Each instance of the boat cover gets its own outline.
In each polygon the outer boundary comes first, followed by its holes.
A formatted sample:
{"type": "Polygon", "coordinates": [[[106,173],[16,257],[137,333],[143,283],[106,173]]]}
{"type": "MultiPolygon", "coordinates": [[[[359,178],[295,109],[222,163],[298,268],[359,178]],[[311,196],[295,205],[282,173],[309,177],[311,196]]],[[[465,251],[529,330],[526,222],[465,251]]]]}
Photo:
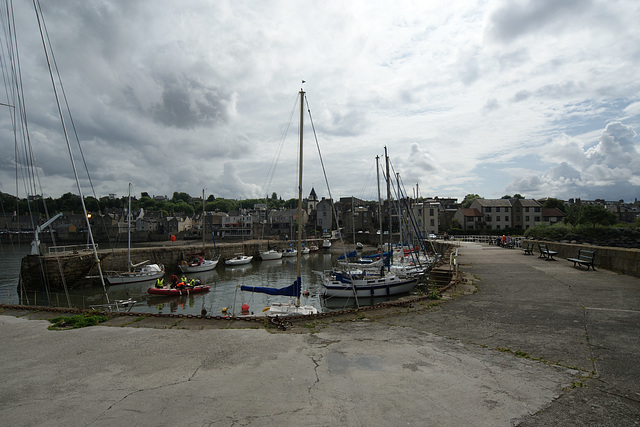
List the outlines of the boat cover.
{"type": "Polygon", "coordinates": [[[247,291],[263,293],[271,295],[281,295],[286,296],[299,297],[301,293],[301,279],[299,276],[294,283],[286,287],[280,288],[261,287],[253,286],[248,286],[242,285],[240,290],[247,291]]]}

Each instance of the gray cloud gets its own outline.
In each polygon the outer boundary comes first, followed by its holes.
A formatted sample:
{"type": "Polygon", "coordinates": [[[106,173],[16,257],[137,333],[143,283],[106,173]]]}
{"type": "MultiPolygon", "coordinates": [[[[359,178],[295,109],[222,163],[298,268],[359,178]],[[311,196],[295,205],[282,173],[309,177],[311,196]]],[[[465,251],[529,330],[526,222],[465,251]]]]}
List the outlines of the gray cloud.
{"type": "Polygon", "coordinates": [[[552,26],[556,30],[560,30],[591,7],[591,0],[565,0],[561,1],[551,0],[527,0],[516,2],[505,2],[503,6],[494,11],[489,19],[490,25],[488,32],[489,37],[497,41],[508,43],[528,33],[535,33],[552,26]]]}
{"type": "Polygon", "coordinates": [[[610,122],[601,133],[598,143],[594,146],[585,150],[579,149],[574,141],[564,140],[549,147],[556,156],[548,156],[547,160],[551,162],[554,159],[571,158],[571,163],[564,161],[555,165],[540,175],[532,175],[516,178],[506,187],[509,192],[524,192],[540,197],[552,195],[565,198],[578,197],[591,199],[598,198],[611,199],[611,194],[616,194],[620,199],[632,200],[640,195],[640,180],[636,174],[640,167],[640,142],[635,131],[631,127],[619,122],[610,122]]]}

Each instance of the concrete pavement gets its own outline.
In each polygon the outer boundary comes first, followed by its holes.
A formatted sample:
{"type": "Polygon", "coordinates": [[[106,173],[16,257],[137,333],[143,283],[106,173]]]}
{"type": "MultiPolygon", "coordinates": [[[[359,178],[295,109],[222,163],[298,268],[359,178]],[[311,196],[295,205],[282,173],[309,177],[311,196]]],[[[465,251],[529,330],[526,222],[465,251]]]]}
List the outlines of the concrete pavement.
{"type": "Polygon", "coordinates": [[[464,425],[485,426],[612,425],[640,425],[640,365],[638,356],[640,324],[640,279],[602,271],[580,271],[565,260],[545,261],[513,249],[466,244],[461,247],[459,261],[468,281],[451,292],[471,291],[435,306],[424,300],[406,308],[362,312],[355,316],[298,323],[293,333],[272,332],[250,322],[236,322],[231,329],[203,319],[156,319],[116,318],[107,325],[67,331],[48,331],[46,320],[26,320],[39,314],[6,311],[0,318],[0,404],[2,425],[20,426],[193,425],[223,426],[304,425],[319,426],[464,425]]]}

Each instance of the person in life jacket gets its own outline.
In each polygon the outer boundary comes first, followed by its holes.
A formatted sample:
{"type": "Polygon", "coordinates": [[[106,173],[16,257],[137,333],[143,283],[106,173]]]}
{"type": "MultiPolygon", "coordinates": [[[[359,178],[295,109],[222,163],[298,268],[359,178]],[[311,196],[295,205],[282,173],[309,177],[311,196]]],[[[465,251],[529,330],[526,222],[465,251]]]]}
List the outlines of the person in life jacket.
{"type": "Polygon", "coordinates": [[[191,278],[188,283],[188,285],[191,289],[192,288],[195,286],[195,280],[192,278],[191,278]]]}
{"type": "Polygon", "coordinates": [[[164,286],[164,279],[165,278],[161,277],[157,279],[156,284],[156,288],[163,288],[164,286]]]}
{"type": "Polygon", "coordinates": [[[186,276],[184,275],[182,275],[180,279],[180,281],[184,282],[186,285],[188,282],[188,280],[186,276]]]}
{"type": "Polygon", "coordinates": [[[176,284],[176,288],[182,290],[180,289],[184,289],[186,286],[186,285],[184,281],[181,281],[176,284]]]}

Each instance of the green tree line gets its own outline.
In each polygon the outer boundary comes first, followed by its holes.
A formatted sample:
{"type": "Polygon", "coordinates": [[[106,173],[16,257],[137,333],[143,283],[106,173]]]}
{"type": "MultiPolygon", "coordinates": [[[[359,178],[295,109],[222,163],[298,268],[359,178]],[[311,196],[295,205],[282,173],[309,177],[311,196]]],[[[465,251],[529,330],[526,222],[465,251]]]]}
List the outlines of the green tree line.
{"type": "MultiPolygon", "coordinates": [[[[0,207],[5,214],[16,212],[24,216],[31,213],[52,215],[58,212],[62,212],[70,214],[82,214],[83,212],[80,196],[70,193],[63,194],[59,199],[47,198],[28,201],[26,198],[20,198],[0,192],[0,207]]],[[[133,211],[142,208],[146,211],[152,211],[161,212],[165,215],[185,214],[190,215],[202,211],[202,198],[192,198],[189,194],[182,192],[174,192],[170,199],[156,201],[144,191],[139,198],[132,196],[131,203],[133,211]]],[[[265,199],[245,199],[241,200],[218,198],[210,194],[204,202],[206,211],[219,211],[227,213],[243,208],[250,209],[256,204],[265,203],[265,199]]],[[[124,209],[128,207],[128,195],[120,198],[105,198],[97,199],[89,195],[84,200],[88,212],[101,212],[107,209],[124,209]]],[[[297,207],[297,199],[284,200],[277,197],[277,193],[273,193],[271,197],[266,200],[269,209],[292,208],[297,207]]]]}

